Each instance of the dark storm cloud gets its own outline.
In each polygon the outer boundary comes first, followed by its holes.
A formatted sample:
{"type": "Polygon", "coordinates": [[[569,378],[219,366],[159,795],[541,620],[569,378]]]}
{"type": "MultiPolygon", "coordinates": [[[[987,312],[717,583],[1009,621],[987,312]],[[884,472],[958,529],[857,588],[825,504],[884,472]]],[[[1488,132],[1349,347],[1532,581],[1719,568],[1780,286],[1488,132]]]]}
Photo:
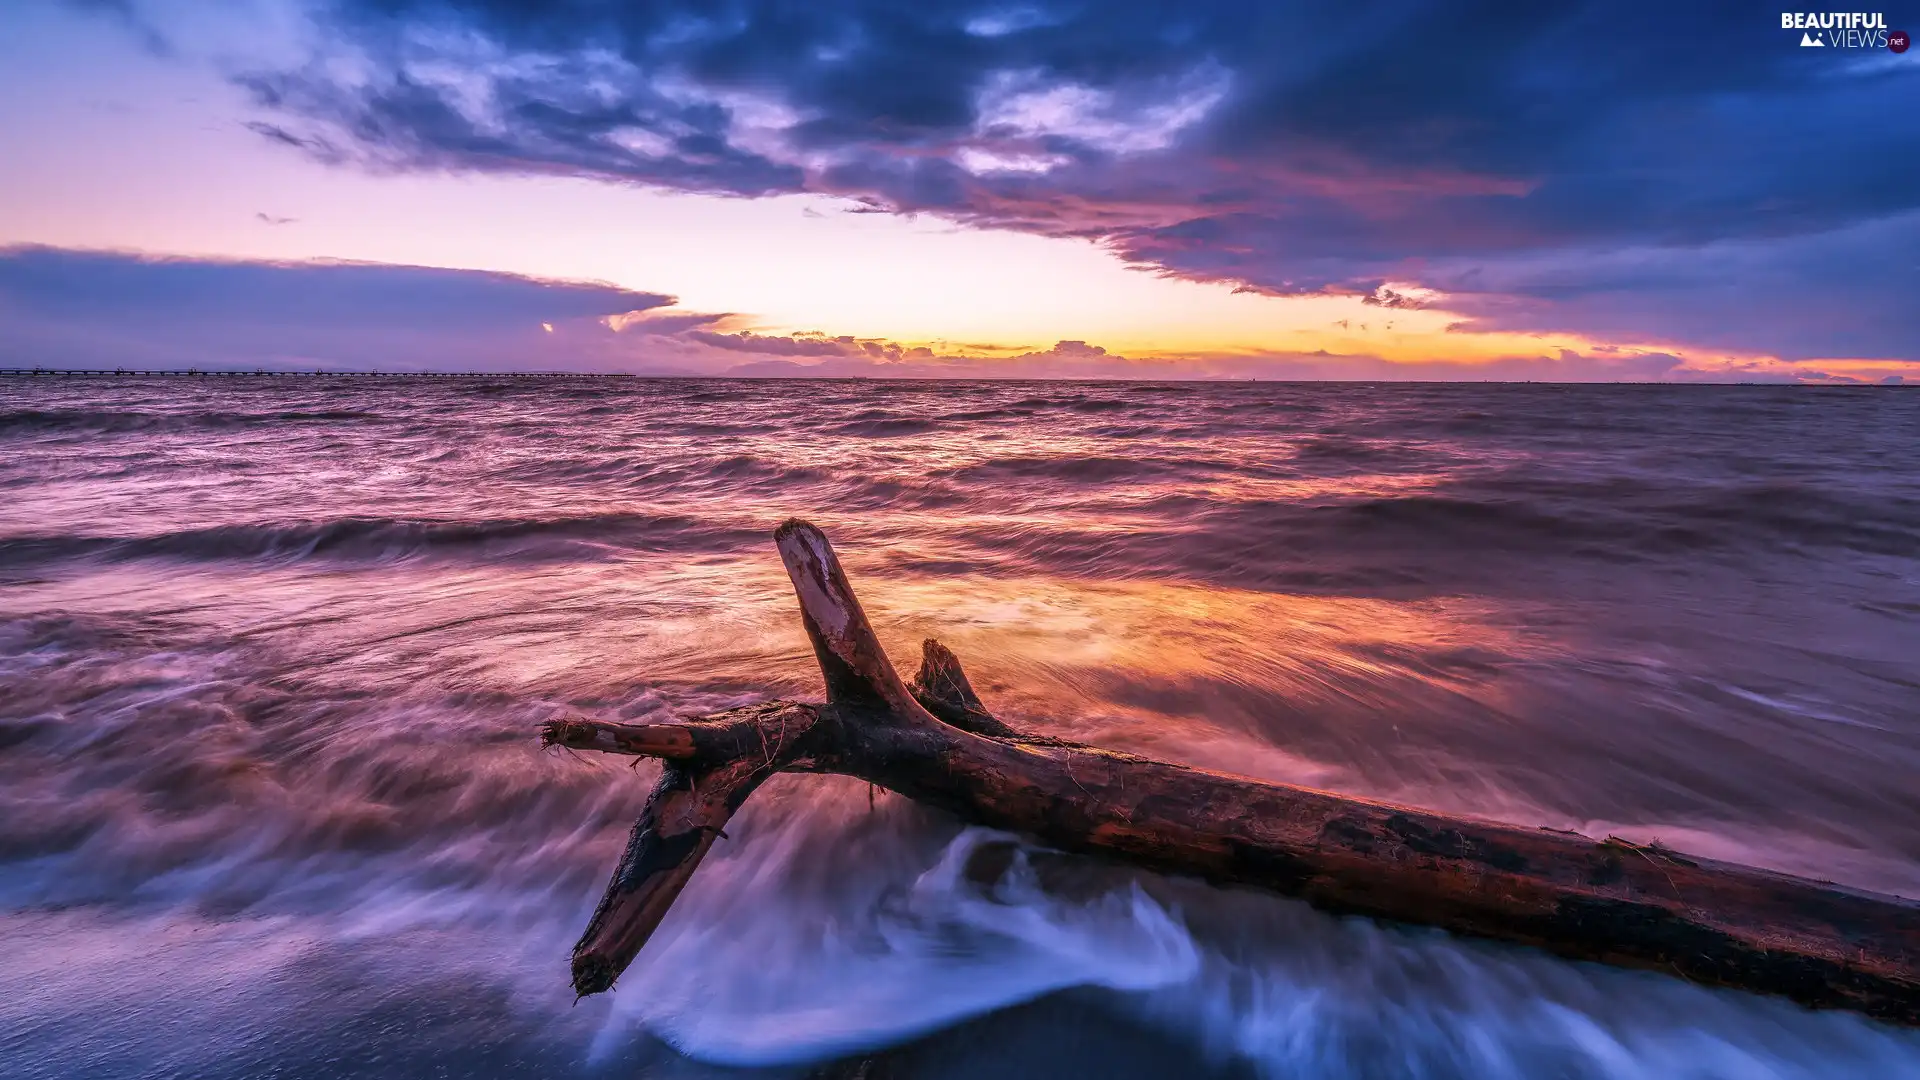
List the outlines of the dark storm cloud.
{"type": "Polygon", "coordinates": [[[1576,325],[1601,337],[1628,338],[1643,332],[1654,317],[1663,331],[1680,341],[1710,341],[1736,351],[1771,353],[1794,359],[1810,357],[1920,357],[1920,327],[1911,314],[1920,291],[1920,211],[1792,237],[1734,238],[1678,249],[1649,245],[1571,253],[1556,251],[1499,261],[1452,260],[1428,264],[1427,276],[1433,285],[1451,292],[1450,307],[1504,326],[1545,331],[1576,325]]]}
{"type": "Polygon", "coordinates": [[[520,365],[534,367],[564,344],[568,364],[594,362],[589,340],[613,337],[599,319],[671,305],[671,297],[591,283],[553,282],[503,273],[355,263],[265,263],[146,257],[122,253],[0,247],[0,366],[234,366],[482,368],[520,365]]]}

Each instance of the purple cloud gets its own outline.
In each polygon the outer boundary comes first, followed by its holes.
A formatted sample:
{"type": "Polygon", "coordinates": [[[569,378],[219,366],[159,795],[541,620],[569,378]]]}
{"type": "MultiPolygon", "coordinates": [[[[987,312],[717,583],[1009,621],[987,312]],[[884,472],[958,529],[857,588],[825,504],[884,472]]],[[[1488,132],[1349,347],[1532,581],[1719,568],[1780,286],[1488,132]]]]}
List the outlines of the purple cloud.
{"type": "Polygon", "coordinates": [[[273,263],[151,257],[134,254],[14,246],[0,249],[0,359],[7,366],[103,367],[501,369],[633,364],[604,319],[669,306],[673,298],[602,284],[552,281],[492,272],[335,262],[273,263]]]}

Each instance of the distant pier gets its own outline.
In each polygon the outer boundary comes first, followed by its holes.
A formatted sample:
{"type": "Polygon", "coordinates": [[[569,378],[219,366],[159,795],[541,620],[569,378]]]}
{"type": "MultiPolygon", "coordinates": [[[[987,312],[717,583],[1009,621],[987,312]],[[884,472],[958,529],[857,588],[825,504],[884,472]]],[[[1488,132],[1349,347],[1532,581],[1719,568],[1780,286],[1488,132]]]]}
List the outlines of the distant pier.
{"type": "Polygon", "coordinates": [[[642,377],[629,373],[555,372],[341,371],[328,370],[222,369],[130,369],[0,368],[0,377],[340,377],[369,378],[448,378],[463,379],[482,378],[553,379],[562,378],[629,379],[642,377]]]}

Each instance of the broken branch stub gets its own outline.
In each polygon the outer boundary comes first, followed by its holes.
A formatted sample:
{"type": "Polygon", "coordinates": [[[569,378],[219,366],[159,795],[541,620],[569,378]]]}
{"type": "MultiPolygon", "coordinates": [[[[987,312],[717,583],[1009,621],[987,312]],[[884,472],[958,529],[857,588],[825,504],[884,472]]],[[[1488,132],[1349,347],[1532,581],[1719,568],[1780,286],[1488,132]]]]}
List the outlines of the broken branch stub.
{"type": "Polygon", "coordinates": [[[1551,830],[1527,829],[1207,771],[1015,731],[986,711],[951,651],[929,640],[913,688],[904,685],[883,652],[824,535],[805,522],[789,521],[775,534],[829,691],[826,707],[778,702],[665,726],[559,721],[545,730],[551,744],[665,758],[670,764],[574,957],[575,987],[583,994],[607,988],[637,953],[727,820],[760,781],[775,771],[833,772],[858,777],[978,824],[1017,833],[1063,851],[1114,858],[1139,867],[1297,896],[1324,910],[1433,926],[1468,935],[1538,947],[1568,957],[1679,974],[1698,982],[1781,995],[1811,1006],[1846,1008],[1905,1024],[1920,1024],[1920,907],[1909,900],[1551,830]]]}
{"type": "Polygon", "coordinates": [[[937,640],[929,638],[922,642],[923,657],[921,666],[909,690],[926,710],[943,723],[977,734],[1001,738],[1015,738],[1018,733],[992,716],[977,695],[954,654],[937,640]]]}

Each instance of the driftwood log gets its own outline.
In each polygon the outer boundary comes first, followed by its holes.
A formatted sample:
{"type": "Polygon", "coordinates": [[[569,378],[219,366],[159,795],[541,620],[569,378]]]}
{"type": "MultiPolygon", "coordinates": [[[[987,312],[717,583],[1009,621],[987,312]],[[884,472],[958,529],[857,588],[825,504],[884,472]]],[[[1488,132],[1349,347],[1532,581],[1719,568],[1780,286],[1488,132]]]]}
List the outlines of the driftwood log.
{"type": "Polygon", "coordinates": [[[572,984],[581,996],[608,990],[641,949],[728,821],[761,782],[776,772],[839,773],[859,778],[975,823],[1022,835],[1053,849],[1297,897],[1327,911],[1437,927],[1461,934],[1536,947],[1570,958],[1668,972],[1699,983],[1783,996],[1811,1007],[1849,1009],[1899,1024],[1920,1025],[1920,904],[1607,838],[1480,821],[1198,769],[1016,731],[988,713],[952,653],[929,639],[914,684],[904,683],[882,650],[824,534],[795,519],[774,533],[826,682],[826,703],[773,702],[673,723],[629,725],[586,720],[550,721],[542,732],[546,745],[659,758],[665,767],[601,901],[572,956],[572,984]]]}

